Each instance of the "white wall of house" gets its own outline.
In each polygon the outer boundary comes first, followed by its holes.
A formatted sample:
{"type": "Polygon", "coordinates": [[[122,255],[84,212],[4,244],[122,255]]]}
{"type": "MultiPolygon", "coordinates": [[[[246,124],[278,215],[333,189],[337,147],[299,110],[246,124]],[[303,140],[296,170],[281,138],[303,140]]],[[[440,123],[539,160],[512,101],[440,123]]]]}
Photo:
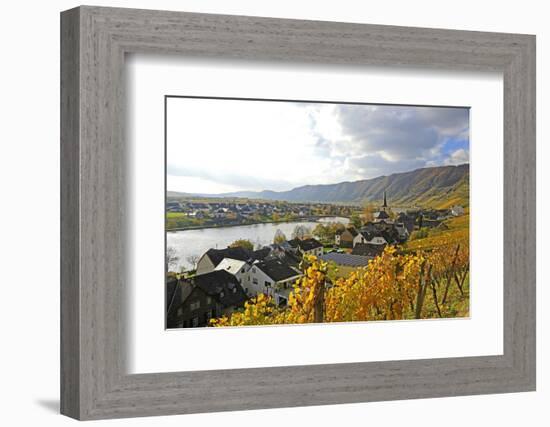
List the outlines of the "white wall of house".
{"type": "Polygon", "coordinates": [[[212,262],[207,254],[206,253],[202,255],[197,264],[197,268],[196,273],[197,275],[202,274],[208,273],[214,271],[215,266],[212,262]]]}
{"type": "Polygon", "coordinates": [[[375,237],[369,241],[366,241],[366,243],[378,245],[383,245],[389,243],[382,237],[378,236],[376,237],[375,237]]]}
{"type": "Polygon", "coordinates": [[[357,244],[361,243],[365,243],[379,245],[387,244],[387,242],[384,237],[378,236],[374,237],[370,240],[367,240],[363,234],[359,233],[353,240],[353,244],[354,248],[357,244]]]}
{"type": "Polygon", "coordinates": [[[302,251],[304,254],[311,255],[318,257],[322,255],[323,255],[323,247],[318,247],[320,248],[316,248],[306,251],[302,251]]]}
{"type": "Polygon", "coordinates": [[[242,283],[242,287],[246,290],[249,296],[254,296],[260,293],[267,293],[268,288],[272,287],[274,285],[274,281],[272,279],[256,266],[253,264],[245,276],[242,283]]]}
{"type": "Polygon", "coordinates": [[[281,281],[275,281],[264,272],[253,264],[244,277],[241,284],[249,296],[254,296],[263,293],[274,297],[276,303],[279,304],[279,298],[283,297],[288,301],[288,296],[295,282],[302,275],[297,273],[297,275],[281,281]]]}

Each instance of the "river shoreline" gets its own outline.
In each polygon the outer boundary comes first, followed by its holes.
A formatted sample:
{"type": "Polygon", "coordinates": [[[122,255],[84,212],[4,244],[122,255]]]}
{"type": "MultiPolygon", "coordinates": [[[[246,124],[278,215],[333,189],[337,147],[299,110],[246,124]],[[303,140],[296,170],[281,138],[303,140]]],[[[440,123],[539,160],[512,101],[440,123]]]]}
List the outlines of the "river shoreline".
{"type": "MultiPolygon", "coordinates": [[[[215,226],[201,226],[178,228],[166,229],[165,232],[173,232],[194,230],[215,229],[227,228],[232,227],[249,226],[267,224],[273,224],[309,222],[319,222],[320,219],[327,218],[334,218],[334,215],[327,215],[323,216],[313,216],[298,218],[294,220],[267,221],[262,222],[258,222],[239,224],[234,224],[215,226]]],[[[338,218],[344,218],[349,220],[349,217],[342,216],[338,216],[338,218]]]]}

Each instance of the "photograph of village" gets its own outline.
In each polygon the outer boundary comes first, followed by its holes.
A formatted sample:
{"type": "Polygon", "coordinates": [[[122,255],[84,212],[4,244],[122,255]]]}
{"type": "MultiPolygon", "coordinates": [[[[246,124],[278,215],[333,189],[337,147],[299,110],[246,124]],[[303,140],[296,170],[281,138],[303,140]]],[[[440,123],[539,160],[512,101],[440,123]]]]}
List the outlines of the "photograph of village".
{"type": "Polygon", "coordinates": [[[469,109],[464,107],[440,107],[182,97],[166,98],[166,278],[165,282],[166,328],[228,327],[335,322],[431,319],[469,317],[469,109]]]}

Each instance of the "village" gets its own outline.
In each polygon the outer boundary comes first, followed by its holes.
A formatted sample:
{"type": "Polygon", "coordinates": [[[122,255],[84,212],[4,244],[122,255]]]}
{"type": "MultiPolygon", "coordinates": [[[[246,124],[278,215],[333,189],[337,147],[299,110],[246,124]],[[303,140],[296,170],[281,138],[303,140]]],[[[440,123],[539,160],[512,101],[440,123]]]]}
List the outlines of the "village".
{"type": "Polygon", "coordinates": [[[194,198],[167,199],[166,209],[167,215],[167,230],[177,230],[207,227],[220,227],[261,223],[291,221],[310,219],[315,219],[328,216],[338,216],[349,217],[361,211],[360,206],[322,203],[293,203],[282,201],[272,201],[243,199],[217,200],[194,198]]]}
{"type": "MultiPolygon", "coordinates": [[[[388,245],[400,246],[406,243],[414,233],[420,234],[430,229],[445,229],[447,219],[464,215],[464,207],[457,205],[447,209],[424,209],[418,208],[393,211],[387,203],[387,197],[384,191],[383,203],[368,216],[345,225],[341,224],[321,224],[312,230],[297,229],[290,240],[283,236],[274,236],[274,243],[258,248],[253,248],[239,242],[224,249],[210,248],[198,260],[193,272],[185,274],[168,273],[166,285],[167,328],[207,327],[211,319],[229,315],[244,306],[245,302],[261,294],[271,297],[276,306],[283,307],[287,305],[294,283],[304,275],[304,256],[312,255],[333,266],[334,278],[347,276],[353,271],[368,265],[370,261],[381,254],[388,245]]],[[[204,209],[204,206],[177,205],[170,203],[167,209],[204,209]]],[[[297,205],[304,214],[311,215],[316,205],[297,205]]],[[[215,211],[230,212],[231,205],[227,206],[208,206],[215,211]]],[[[269,209],[281,204],[264,203],[259,204],[259,209],[269,209]]],[[[250,210],[241,207],[239,213],[245,213],[250,210]]]]}

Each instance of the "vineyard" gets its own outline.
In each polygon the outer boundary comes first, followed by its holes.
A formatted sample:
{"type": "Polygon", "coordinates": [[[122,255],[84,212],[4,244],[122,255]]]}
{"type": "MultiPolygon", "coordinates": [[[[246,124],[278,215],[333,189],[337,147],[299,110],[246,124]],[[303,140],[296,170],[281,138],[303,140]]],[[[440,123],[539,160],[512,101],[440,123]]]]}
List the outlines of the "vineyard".
{"type": "Polygon", "coordinates": [[[418,240],[414,246],[404,249],[388,245],[382,254],[371,261],[366,267],[357,269],[346,277],[330,280],[334,277],[328,264],[310,256],[304,257],[303,264],[304,276],[295,283],[286,308],[277,307],[269,296],[261,294],[246,303],[243,309],[230,315],[211,320],[210,325],[215,327],[230,326],[290,324],[330,322],[366,321],[438,318],[469,317],[469,244],[468,233],[464,231],[460,222],[447,232],[441,233],[418,240]],[[431,241],[421,243],[427,239],[431,241]]]}

